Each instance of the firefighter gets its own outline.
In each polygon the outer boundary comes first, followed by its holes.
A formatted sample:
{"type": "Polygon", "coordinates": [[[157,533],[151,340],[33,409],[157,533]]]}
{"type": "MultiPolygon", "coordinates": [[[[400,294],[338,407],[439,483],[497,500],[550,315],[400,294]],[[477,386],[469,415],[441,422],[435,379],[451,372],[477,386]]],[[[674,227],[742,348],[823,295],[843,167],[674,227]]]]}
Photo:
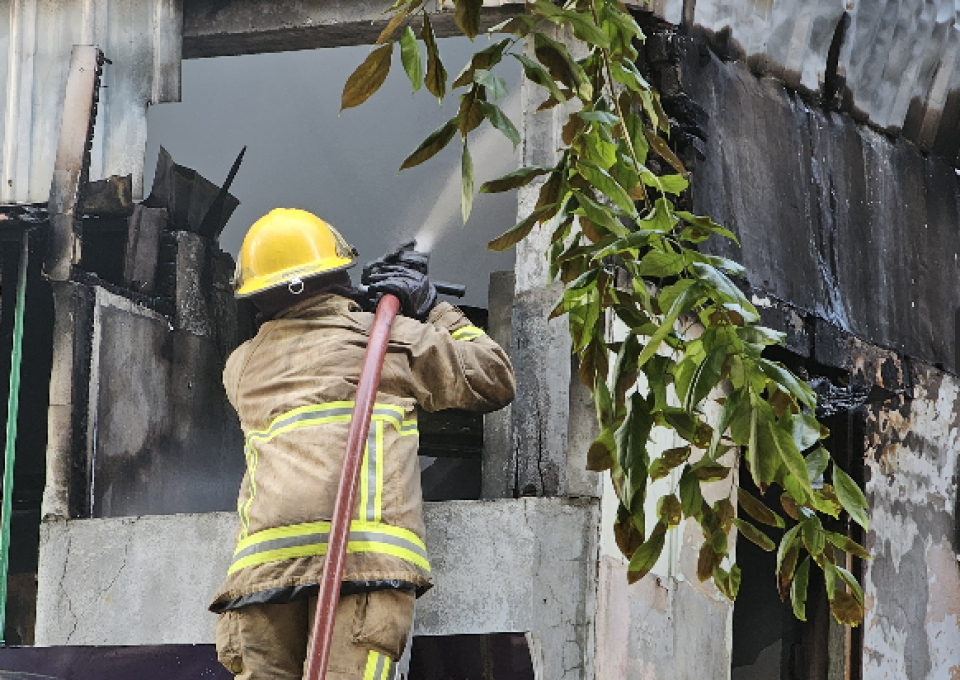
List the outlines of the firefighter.
{"type": "MultiPolygon", "coordinates": [[[[277,208],[256,222],[246,235],[238,258],[235,295],[253,301],[264,320],[256,336],[231,353],[224,371],[225,392],[238,415],[245,438],[246,472],[239,491],[237,544],[228,572],[209,609],[220,614],[216,636],[219,660],[237,677],[249,680],[298,680],[302,677],[352,407],[373,315],[363,310],[346,270],[355,264],[356,253],[332,226],[307,211],[277,208]]],[[[440,301],[426,273],[426,256],[404,251],[368,267],[363,274],[373,293],[392,293],[400,299],[401,311],[392,329],[361,468],[358,506],[353,516],[327,680],[392,680],[393,667],[403,652],[413,620],[414,600],[432,585],[422,515],[416,407],[429,411],[456,408],[487,412],[506,406],[514,397],[514,373],[505,352],[457,308],[440,301]]]]}

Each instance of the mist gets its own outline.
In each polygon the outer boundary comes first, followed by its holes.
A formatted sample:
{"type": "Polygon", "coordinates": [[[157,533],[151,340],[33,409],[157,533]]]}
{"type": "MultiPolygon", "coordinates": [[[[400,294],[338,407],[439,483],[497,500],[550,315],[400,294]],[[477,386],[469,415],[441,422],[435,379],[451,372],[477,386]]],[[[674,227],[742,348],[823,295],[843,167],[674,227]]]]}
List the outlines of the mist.
{"type": "MultiPolygon", "coordinates": [[[[312,211],[335,226],[360,252],[361,264],[420,234],[421,246],[432,251],[431,274],[434,278],[468,285],[465,303],[485,307],[489,272],[513,268],[513,253],[492,253],[485,244],[516,222],[516,194],[477,195],[471,219],[463,226],[460,214],[460,141],[458,135],[444,151],[422,165],[397,174],[403,159],[431,132],[457,113],[459,96],[447,96],[442,107],[424,89],[413,96],[397,55],[384,87],[361,107],[338,114],[342,84],[370,50],[365,46],[183,61],[183,103],[157,105],[149,110],[145,187],[149,188],[160,144],[167,148],[177,163],[193,168],[215,183],[221,183],[238,151],[246,144],[248,150],[231,191],[241,202],[221,236],[221,247],[235,256],[248,226],[274,207],[297,207],[312,211]]],[[[486,124],[470,135],[470,146],[476,172],[476,185],[517,168],[517,154],[508,140],[486,124]]],[[[440,40],[441,53],[452,79],[485,37],[472,44],[465,37],[440,40]]],[[[519,126],[519,72],[512,62],[499,70],[512,92],[500,106],[519,126]]]]}

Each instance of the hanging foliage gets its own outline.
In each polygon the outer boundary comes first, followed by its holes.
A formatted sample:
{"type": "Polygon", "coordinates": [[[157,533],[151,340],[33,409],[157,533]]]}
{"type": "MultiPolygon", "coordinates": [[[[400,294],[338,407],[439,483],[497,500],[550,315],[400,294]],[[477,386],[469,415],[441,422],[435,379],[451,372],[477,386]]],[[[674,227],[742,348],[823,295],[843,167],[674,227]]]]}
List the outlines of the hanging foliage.
{"type": "MultiPolygon", "coordinates": [[[[493,251],[511,248],[537,228],[552,232],[547,256],[551,273],[565,288],[551,316],[567,315],[573,347],[580,360],[579,379],[591,390],[601,433],[588,452],[588,469],[609,473],[621,504],[613,527],[619,548],[629,560],[628,577],[631,583],[649,573],[661,555],[667,533],[692,518],[703,532],[696,573],[734,600],[740,585],[740,571],[730,553],[732,530],[767,551],[776,551],[776,580],[782,598],[790,597],[795,615],[803,621],[811,564],[823,571],[832,613],[842,623],[857,625],[863,618],[863,593],[855,577],[842,566],[846,554],[868,559],[865,549],[843,533],[825,527],[841,528],[841,512],[867,530],[867,501],[857,484],[835,464],[821,442],[829,433],[815,418],[815,392],[783,365],[765,357],[764,348],[783,343],[783,334],[759,325],[759,313],[732,279],[744,273],[735,261],[701,252],[697,246],[712,237],[736,241],[734,234],[709,218],[678,209],[675,201],[689,187],[690,175],[668,144],[670,125],[657,93],[636,66],[645,33],[619,0],[534,0],[513,18],[489,29],[489,42],[475,53],[450,86],[460,93],[459,113],[423,141],[401,165],[406,169],[428,160],[460,134],[462,142],[462,216],[466,222],[473,204],[474,182],[468,135],[487,121],[516,145],[520,139],[517,129],[495,102],[506,94],[506,83],[492,71],[509,57],[519,65],[526,79],[544,91],[539,111],[563,106],[562,146],[554,167],[528,166],[481,185],[480,193],[498,193],[538,183],[538,200],[532,212],[488,245],[493,251]],[[708,504],[704,487],[728,479],[736,468],[750,475],[762,499],[732,483],[729,497],[708,504]],[[680,445],[659,451],[654,445],[654,430],[669,430],[680,445]],[[648,160],[655,156],[672,173],[654,173],[648,160]],[[621,330],[615,343],[606,330],[612,318],[621,330]],[[777,545],[762,527],[783,533],[777,545]]],[[[429,15],[421,0],[397,0],[377,46],[345,84],[342,108],[360,105],[380,87],[389,71],[393,45],[399,41],[402,63],[415,91],[422,85],[439,100],[447,95],[447,77],[429,15]],[[413,23],[418,26],[428,65],[424,73],[413,23]]],[[[454,0],[455,25],[471,40],[480,33],[482,1],[454,0]]]]}

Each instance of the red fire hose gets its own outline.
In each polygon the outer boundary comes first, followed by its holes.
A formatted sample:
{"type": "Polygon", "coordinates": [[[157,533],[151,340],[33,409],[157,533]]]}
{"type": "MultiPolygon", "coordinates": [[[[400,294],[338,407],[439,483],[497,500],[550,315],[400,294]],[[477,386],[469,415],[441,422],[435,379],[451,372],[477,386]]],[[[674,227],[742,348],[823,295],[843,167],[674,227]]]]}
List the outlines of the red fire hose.
{"type": "Polygon", "coordinates": [[[336,610],[338,605],[351,519],[355,505],[364,445],[368,434],[372,412],[381,376],[381,372],[393,322],[399,308],[399,299],[393,295],[385,294],[379,301],[373,322],[360,376],[355,403],[347,438],[346,451],[335,502],[327,551],[320,582],[313,634],[307,656],[307,669],[303,680],[324,680],[327,671],[336,610]]]}

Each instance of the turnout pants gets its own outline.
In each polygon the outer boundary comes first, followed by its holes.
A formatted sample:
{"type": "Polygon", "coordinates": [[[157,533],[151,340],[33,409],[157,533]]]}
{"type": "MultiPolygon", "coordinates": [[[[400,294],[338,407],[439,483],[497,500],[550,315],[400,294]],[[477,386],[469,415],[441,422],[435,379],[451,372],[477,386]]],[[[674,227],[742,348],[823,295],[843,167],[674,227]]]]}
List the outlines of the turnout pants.
{"type": "MultiPolygon", "coordinates": [[[[317,598],[313,597],[284,604],[255,604],[222,613],[217,625],[217,647],[219,661],[240,680],[301,680],[305,669],[306,654],[312,630],[317,598]]],[[[412,590],[385,589],[341,597],[336,615],[327,680],[393,680],[395,665],[402,655],[413,621],[415,595],[412,590]]]]}

